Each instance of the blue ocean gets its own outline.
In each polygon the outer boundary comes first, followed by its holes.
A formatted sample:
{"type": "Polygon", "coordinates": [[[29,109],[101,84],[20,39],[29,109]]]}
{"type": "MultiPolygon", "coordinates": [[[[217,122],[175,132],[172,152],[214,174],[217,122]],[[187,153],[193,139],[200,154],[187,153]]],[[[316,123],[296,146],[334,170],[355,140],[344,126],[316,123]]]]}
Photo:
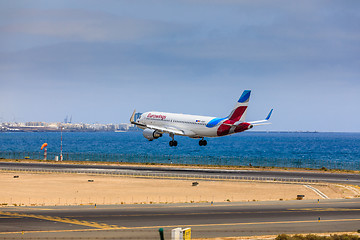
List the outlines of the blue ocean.
{"type": "MultiPolygon", "coordinates": [[[[141,132],[63,132],[63,151],[64,159],[73,160],[100,161],[149,162],[182,163],[198,164],[229,165],[276,166],[285,167],[334,168],[354,170],[360,170],[360,133],[316,133],[294,132],[288,133],[247,131],[243,133],[217,138],[207,138],[208,144],[205,148],[198,145],[198,140],[185,137],[176,136],[178,147],[169,147],[168,142],[172,139],[167,135],[150,142],[143,137],[141,132]]],[[[61,136],[60,132],[1,132],[0,137],[0,157],[6,158],[27,156],[38,159],[42,157],[41,145],[46,142],[48,146],[48,160],[60,154],[60,144],[61,136]]]]}

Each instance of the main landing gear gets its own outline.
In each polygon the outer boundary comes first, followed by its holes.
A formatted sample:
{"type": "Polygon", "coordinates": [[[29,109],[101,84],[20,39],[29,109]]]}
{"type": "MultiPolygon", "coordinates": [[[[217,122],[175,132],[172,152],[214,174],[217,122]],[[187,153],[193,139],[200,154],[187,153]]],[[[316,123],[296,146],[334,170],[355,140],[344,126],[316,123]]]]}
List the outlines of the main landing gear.
{"type": "Polygon", "coordinates": [[[174,141],[174,134],[170,134],[170,137],[173,139],[169,142],[169,146],[171,147],[175,146],[173,147],[176,147],[178,143],[175,139],[174,141]]]}
{"type": "Polygon", "coordinates": [[[175,148],[177,146],[178,142],[174,140],[172,140],[169,142],[169,146],[172,147],[174,146],[175,148]]]}
{"type": "MultiPolygon", "coordinates": [[[[169,146],[171,147],[175,147],[179,144],[178,143],[175,139],[174,141],[174,134],[169,134],[172,139],[169,143],[169,146]]],[[[201,146],[205,146],[207,145],[207,141],[202,138],[199,142],[200,147],[201,146]]]]}
{"type": "Polygon", "coordinates": [[[203,139],[199,141],[199,145],[202,146],[206,146],[207,145],[207,141],[203,139]]]}

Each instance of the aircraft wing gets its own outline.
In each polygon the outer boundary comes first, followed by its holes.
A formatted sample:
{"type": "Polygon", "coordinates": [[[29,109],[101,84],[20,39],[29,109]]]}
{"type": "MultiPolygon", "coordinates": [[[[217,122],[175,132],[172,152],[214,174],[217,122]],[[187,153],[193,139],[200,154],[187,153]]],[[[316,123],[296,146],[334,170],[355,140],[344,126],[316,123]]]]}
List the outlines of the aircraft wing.
{"type": "Polygon", "coordinates": [[[183,131],[179,129],[177,129],[173,127],[163,127],[151,125],[146,125],[146,127],[152,129],[157,130],[164,133],[171,133],[177,135],[181,135],[186,136],[185,131],[183,131]]]}

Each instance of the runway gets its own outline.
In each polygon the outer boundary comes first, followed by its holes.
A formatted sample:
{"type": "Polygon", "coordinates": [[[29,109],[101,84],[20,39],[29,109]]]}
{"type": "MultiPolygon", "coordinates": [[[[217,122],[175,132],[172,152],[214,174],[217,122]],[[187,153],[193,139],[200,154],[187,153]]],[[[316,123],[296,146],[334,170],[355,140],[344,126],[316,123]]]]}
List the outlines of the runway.
{"type": "Polygon", "coordinates": [[[159,239],[158,228],[163,227],[165,234],[165,239],[170,239],[170,230],[176,227],[192,227],[192,238],[200,238],[263,235],[273,235],[286,233],[356,232],[360,227],[360,199],[349,199],[345,200],[337,200],[305,201],[230,203],[214,204],[177,204],[155,205],[128,205],[106,206],[74,206],[42,207],[8,207],[0,208],[0,239],[15,239],[19,238],[26,239],[58,238],[65,239],[107,239],[111,238],[122,239],[159,239]]]}
{"type": "Polygon", "coordinates": [[[232,178],[230,177],[253,178],[265,178],[271,180],[277,180],[279,179],[285,181],[289,180],[294,181],[310,181],[336,183],[358,185],[360,186],[360,174],[340,173],[319,172],[299,171],[284,171],[276,170],[272,171],[252,170],[231,170],[219,169],[195,168],[165,167],[132,166],[114,165],[66,164],[29,163],[13,162],[0,162],[0,169],[22,169],[48,171],[54,170],[59,171],[73,171],[91,173],[96,173],[100,172],[105,173],[121,173],[156,174],[160,176],[162,174],[167,174],[167,176],[177,175],[186,176],[193,176],[210,177],[214,178],[218,177],[222,178],[227,177],[232,178]]]}
{"type": "MultiPolygon", "coordinates": [[[[0,207],[0,239],[49,239],[53,238],[70,239],[159,239],[158,228],[164,228],[166,239],[170,239],[170,230],[176,227],[192,227],[192,238],[200,238],[263,235],[274,235],[284,233],[354,232],[360,229],[360,198],[355,199],[323,200],[319,202],[313,200],[293,201],[218,203],[213,204],[204,203],[129,205],[104,205],[90,206],[20,207],[0,207]]],[[[211,169],[199,168],[162,167],[126,166],[106,165],[54,164],[0,162],[0,169],[23,169],[39,171],[72,171],[97,173],[101,172],[110,173],[123,172],[127,173],[132,172],[142,174],[150,173],[187,176],[196,175],[215,177],[230,177],[234,176],[316,180],[321,182],[342,183],[360,185],[360,174],[321,173],[317,172],[234,170],[211,169]]]]}

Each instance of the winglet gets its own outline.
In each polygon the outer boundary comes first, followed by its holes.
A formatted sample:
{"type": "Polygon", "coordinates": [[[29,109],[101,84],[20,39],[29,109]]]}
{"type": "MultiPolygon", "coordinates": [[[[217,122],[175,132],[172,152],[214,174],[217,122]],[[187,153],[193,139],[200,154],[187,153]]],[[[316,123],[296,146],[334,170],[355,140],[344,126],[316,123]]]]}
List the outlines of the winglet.
{"type": "Polygon", "coordinates": [[[272,108],[268,115],[265,119],[265,120],[269,120],[273,111],[273,110],[272,108]]]}
{"type": "Polygon", "coordinates": [[[135,122],[135,117],[136,109],[135,109],[130,119],[130,121],[133,125],[135,122]]]}

